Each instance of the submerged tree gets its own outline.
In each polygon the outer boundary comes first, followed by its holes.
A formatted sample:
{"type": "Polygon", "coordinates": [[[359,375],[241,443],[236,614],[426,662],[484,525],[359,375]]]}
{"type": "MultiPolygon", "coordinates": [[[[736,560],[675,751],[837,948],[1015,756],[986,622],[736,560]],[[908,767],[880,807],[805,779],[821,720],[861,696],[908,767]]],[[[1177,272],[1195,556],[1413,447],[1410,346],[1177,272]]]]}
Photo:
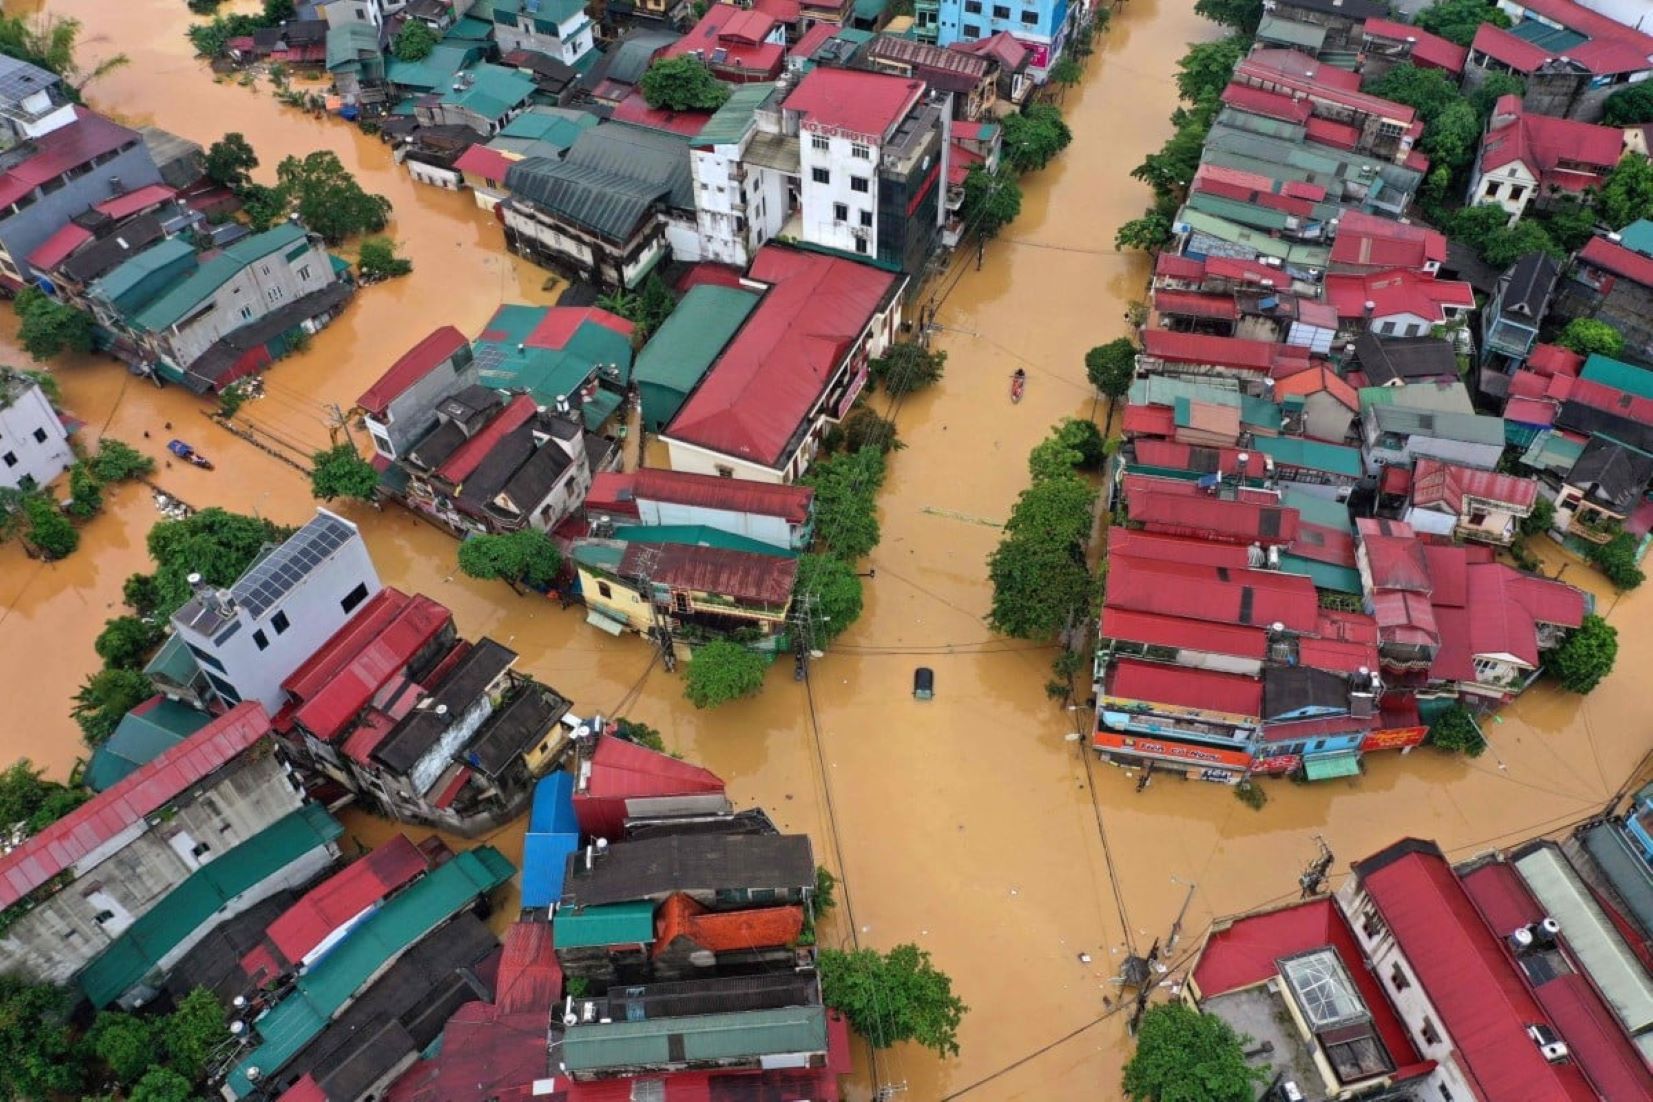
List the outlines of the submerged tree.
{"type": "Polygon", "coordinates": [[[78,99],[78,93],[94,81],[129,63],[125,54],[114,54],[100,61],[89,70],[84,69],[78,55],[82,25],[78,20],[41,13],[30,20],[22,16],[0,17],[0,52],[38,66],[60,77],[71,93],[78,99]]]}
{"type": "Polygon", "coordinates": [[[1443,750],[1463,753],[1471,757],[1476,757],[1483,753],[1486,746],[1484,738],[1470,712],[1461,706],[1454,704],[1443,711],[1429,728],[1429,743],[1443,750]]]}
{"type": "Polygon", "coordinates": [[[870,948],[851,951],[822,949],[818,962],[824,1004],[844,1014],[852,1027],[876,1049],[912,1040],[944,1057],[958,1054],[957,1031],[968,1008],[953,992],[950,977],[934,967],[928,952],[908,942],[882,954],[870,948]]]}
{"type": "Polygon", "coordinates": [[[1136,1052],[1124,1067],[1122,1085],[1126,1097],[1136,1102],[1251,1102],[1268,1071],[1246,1063],[1243,1040],[1225,1021],[1177,1001],[1154,1006],[1143,1016],[1138,1034],[1136,1052]]]}
{"type": "Polygon", "coordinates": [[[549,587],[562,571],[563,558],[555,544],[543,533],[529,527],[510,533],[474,535],[461,542],[458,551],[458,563],[462,572],[471,577],[483,580],[503,580],[515,590],[522,584],[539,591],[549,587]]]}
{"type": "Polygon", "coordinates": [[[794,601],[808,608],[811,637],[805,641],[814,646],[823,646],[852,625],[862,615],[863,589],[861,579],[853,565],[831,556],[820,554],[805,554],[798,559],[798,571],[794,589],[794,601]]]}
{"type": "Polygon", "coordinates": [[[379,474],[368,460],[361,457],[352,443],[344,442],[328,450],[317,452],[312,457],[311,486],[313,497],[330,501],[338,497],[343,497],[369,501],[374,498],[379,481],[379,474]]]}
{"type": "Polygon", "coordinates": [[[1019,183],[1007,168],[1002,166],[998,171],[990,172],[980,165],[972,165],[966,176],[960,210],[960,215],[966,231],[973,230],[980,238],[991,239],[1020,215],[1023,196],[1019,183]]]}
{"type": "Polygon", "coordinates": [[[696,648],[685,673],[685,696],[698,708],[709,708],[757,694],[762,688],[766,663],[762,657],[738,643],[720,640],[696,648]]]}
{"type": "Polygon", "coordinates": [[[870,374],[886,392],[897,397],[934,385],[942,377],[947,356],[945,351],[931,350],[913,342],[900,342],[889,345],[883,355],[873,360],[870,365],[870,374]]]}
{"type": "Polygon", "coordinates": [[[65,352],[83,354],[91,352],[94,346],[93,320],[90,314],[49,297],[37,287],[29,286],[18,292],[14,302],[14,309],[20,318],[19,341],[32,357],[42,361],[49,360],[65,352]]]}
{"type": "Polygon", "coordinates": [[[385,228],[391,212],[391,202],[382,195],[366,193],[332,151],[315,151],[303,157],[288,156],[276,167],[279,187],[292,203],[302,222],[332,245],[360,233],[377,233],[385,228]]]}
{"type": "Polygon", "coordinates": [[[1599,615],[1592,614],[1585,617],[1580,627],[1571,632],[1563,643],[1544,656],[1545,668],[1570,692],[1589,693],[1614,669],[1618,652],[1618,635],[1616,629],[1599,615]]]}

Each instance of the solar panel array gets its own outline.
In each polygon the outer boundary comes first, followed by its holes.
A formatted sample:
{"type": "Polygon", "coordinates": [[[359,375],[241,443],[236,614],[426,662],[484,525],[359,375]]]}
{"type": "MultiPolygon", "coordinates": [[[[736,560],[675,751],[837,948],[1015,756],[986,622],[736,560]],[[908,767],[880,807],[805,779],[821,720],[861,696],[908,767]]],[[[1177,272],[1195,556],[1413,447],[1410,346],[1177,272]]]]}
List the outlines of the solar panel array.
{"type": "Polygon", "coordinates": [[[234,597],[254,617],[260,617],[321,563],[353,536],[355,530],[343,521],[330,515],[320,514],[249,571],[235,586],[234,597]]]}
{"type": "Polygon", "coordinates": [[[55,82],[55,78],[50,74],[31,64],[10,58],[0,59],[0,99],[11,101],[25,98],[55,82]]]}

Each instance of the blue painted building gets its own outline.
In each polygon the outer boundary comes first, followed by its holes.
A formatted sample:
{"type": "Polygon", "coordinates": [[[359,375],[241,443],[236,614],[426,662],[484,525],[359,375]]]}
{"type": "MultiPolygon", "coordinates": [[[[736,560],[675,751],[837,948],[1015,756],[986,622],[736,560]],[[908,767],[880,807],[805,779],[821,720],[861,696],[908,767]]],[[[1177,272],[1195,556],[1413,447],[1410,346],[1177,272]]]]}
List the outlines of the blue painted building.
{"type": "Polygon", "coordinates": [[[1042,80],[1049,69],[1060,57],[1071,29],[1069,0],[939,0],[936,12],[937,44],[948,47],[956,42],[973,42],[1001,32],[1008,32],[1032,51],[1029,67],[1036,79],[1042,80]]]}

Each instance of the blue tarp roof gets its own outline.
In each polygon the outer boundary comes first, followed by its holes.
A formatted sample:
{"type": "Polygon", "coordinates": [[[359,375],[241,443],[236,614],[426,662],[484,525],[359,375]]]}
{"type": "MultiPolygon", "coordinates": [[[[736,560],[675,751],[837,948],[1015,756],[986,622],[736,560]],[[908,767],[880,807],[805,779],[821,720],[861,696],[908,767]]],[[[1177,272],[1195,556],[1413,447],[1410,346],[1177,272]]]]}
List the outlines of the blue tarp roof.
{"type": "Polygon", "coordinates": [[[522,907],[527,908],[549,907],[561,899],[567,855],[579,849],[579,831],[571,799],[574,785],[573,776],[559,770],[542,779],[536,786],[531,809],[529,830],[525,838],[522,874],[522,907]]]}

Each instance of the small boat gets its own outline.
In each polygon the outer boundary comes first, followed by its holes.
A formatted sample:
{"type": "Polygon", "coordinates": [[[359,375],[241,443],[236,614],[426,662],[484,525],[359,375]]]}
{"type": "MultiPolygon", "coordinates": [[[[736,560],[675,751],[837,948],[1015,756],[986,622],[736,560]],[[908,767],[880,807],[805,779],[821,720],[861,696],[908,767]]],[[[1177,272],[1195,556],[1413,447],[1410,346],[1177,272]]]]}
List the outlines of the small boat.
{"type": "Polygon", "coordinates": [[[167,445],[168,450],[173,454],[200,468],[207,470],[214,469],[213,464],[189,445],[181,440],[173,439],[167,445]]]}
{"type": "Polygon", "coordinates": [[[1020,402],[1025,388],[1027,377],[1025,370],[1019,368],[1011,377],[1010,397],[1013,404],[1020,402]]]}

